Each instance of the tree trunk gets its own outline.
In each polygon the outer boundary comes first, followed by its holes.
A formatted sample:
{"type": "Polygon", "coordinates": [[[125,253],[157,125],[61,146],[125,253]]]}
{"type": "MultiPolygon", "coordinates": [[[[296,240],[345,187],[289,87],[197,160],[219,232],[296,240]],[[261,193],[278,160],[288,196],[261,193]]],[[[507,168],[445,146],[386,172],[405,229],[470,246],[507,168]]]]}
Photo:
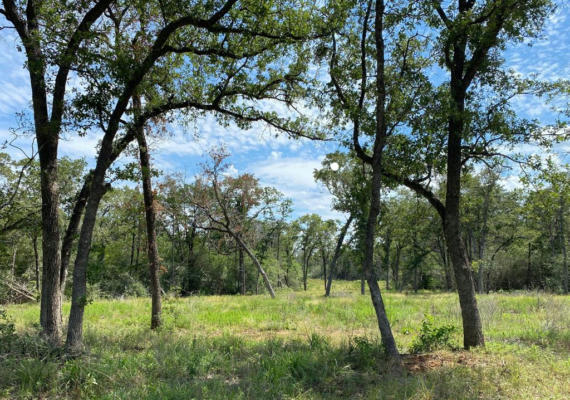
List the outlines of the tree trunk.
{"type": "Polygon", "coordinates": [[[528,290],[532,287],[532,278],[531,259],[531,244],[529,241],[528,246],[527,265],[527,269],[526,284],[528,290]]]}
{"type": "Polygon", "coordinates": [[[137,224],[137,242],[135,260],[135,265],[138,266],[139,264],[140,253],[141,245],[141,224],[140,219],[137,224]]]}
{"type": "Polygon", "coordinates": [[[392,243],[391,237],[391,233],[392,232],[388,231],[387,236],[385,240],[385,253],[383,265],[383,266],[380,267],[385,269],[386,279],[386,289],[389,290],[390,288],[390,282],[389,278],[390,272],[390,255],[391,241],[392,243]]]}
{"type": "MultiPolygon", "coordinates": [[[[60,344],[62,325],[61,314],[60,270],[61,264],[59,218],[59,194],[57,172],[58,168],[57,161],[58,135],[45,132],[37,133],[40,160],[41,176],[42,214],[42,284],[40,314],[40,319],[43,335],[53,344],[60,344]]],[[[38,131],[48,131],[47,127],[38,131]]]]}
{"type": "Polygon", "coordinates": [[[341,254],[342,246],[345,237],[349,227],[355,217],[351,214],[341,229],[337,242],[333,256],[330,263],[328,277],[325,289],[325,295],[326,297],[330,296],[330,291],[331,291],[333,275],[335,271],[337,262],[341,254]]]}
{"type": "Polygon", "coordinates": [[[461,236],[460,217],[460,199],[462,162],[461,139],[464,128],[464,108],[465,90],[463,82],[459,82],[453,73],[451,83],[451,88],[454,108],[449,118],[447,160],[447,179],[444,230],[449,251],[450,259],[453,269],[458,292],[462,315],[464,335],[464,347],[468,349],[474,346],[484,346],[484,339],[480,317],[476,299],[472,270],[461,236]]]}
{"type": "Polygon", "coordinates": [[[569,290],[568,279],[568,269],[567,250],[566,246],[565,225],[566,207],[565,197],[565,193],[561,193],[559,203],[560,201],[558,220],[559,218],[560,245],[563,257],[562,279],[563,289],[563,294],[568,294],[569,290]]]}
{"type": "Polygon", "coordinates": [[[136,241],[136,232],[133,230],[131,234],[131,244],[130,259],[129,266],[133,266],[134,262],[135,253],[136,241]]]}
{"type": "Polygon", "coordinates": [[[303,281],[304,291],[308,290],[307,289],[308,272],[310,260],[311,256],[312,256],[313,248],[311,248],[305,256],[304,258],[303,269],[303,281]]]}
{"type": "Polygon", "coordinates": [[[305,260],[303,268],[303,283],[304,291],[307,291],[307,281],[308,269],[307,260],[305,260]]]}
{"type": "Polygon", "coordinates": [[[379,159],[373,167],[372,188],[370,210],[366,226],[365,249],[363,268],[364,275],[368,284],[372,301],[376,315],[383,345],[387,353],[391,358],[398,359],[400,357],[386,312],[380,289],[373,268],[374,243],[378,216],[380,212],[380,190],[381,184],[380,163],[379,159]]]}
{"type": "Polygon", "coordinates": [[[87,203],[84,216],[79,239],[73,274],[72,296],[66,343],[66,347],[69,352],[77,352],[82,350],[84,308],[87,304],[87,290],[86,283],[88,259],[91,247],[92,236],[96,220],[97,212],[100,202],[106,190],[104,182],[104,171],[99,171],[99,174],[94,175],[90,196],[87,203]]]}
{"type": "Polygon", "coordinates": [[[259,293],[259,276],[260,274],[258,269],[256,279],[256,283],[255,294],[258,295],[259,293]]]}
{"type": "Polygon", "coordinates": [[[236,240],[253,262],[257,269],[259,273],[262,277],[267,290],[272,298],[275,298],[275,294],[271,284],[268,278],[266,273],[262,267],[258,259],[257,258],[245,243],[238,235],[234,235],[236,240]]]}
{"type": "MultiPolygon", "coordinates": [[[[152,189],[151,172],[150,157],[144,131],[144,127],[137,128],[137,137],[142,178],[146,220],[147,234],[147,247],[148,255],[152,305],[151,310],[151,329],[155,329],[161,326],[161,293],[159,272],[160,264],[156,240],[156,210],[154,202],[154,195],[152,189]]],[[[133,96],[133,104],[135,108],[135,114],[139,114],[141,105],[139,96],[133,96]]]]}
{"type": "MultiPolygon", "coordinates": [[[[60,344],[62,324],[61,318],[60,273],[61,258],[60,245],[59,210],[58,165],[58,146],[60,121],[49,121],[48,113],[47,88],[46,82],[44,77],[45,67],[44,57],[41,50],[39,40],[34,37],[38,22],[34,18],[28,22],[28,29],[32,31],[22,35],[23,30],[18,30],[26,51],[27,63],[31,86],[35,133],[37,141],[40,165],[40,182],[42,206],[41,211],[42,239],[42,282],[41,289],[40,322],[43,334],[51,344],[60,344]]],[[[28,3],[31,13],[35,15],[33,3],[28,3]]],[[[9,7],[5,1],[4,6],[9,7]]],[[[14,8],[13,3],[9,8],[14,8]]]]}
{"type": "Polygon", "coordinates": [[[72,250],[73,244],[78,232],[81,219],[89,195],[90,177],[89,173],[76,199],[74,207],[62,242],[61,253],[60,282],[60,288],[62,299],[63,299],[68,271],[72,250]]]}
{"type": "Polygon", "coordinates": [[[394,286],[396,290],[401,290],[401,284],[399,274],[399,267],[401,250],[401,246],[398,242],[396,248],[396,253],[392,269],[393,273],[394,281],[394,286]]]}
{"type": "Polygon", "coordinates": [[[478,246],[478,259],[479,263],[478,274],[478,293],[485,293],[484,271],[485,269],[485,257],[486,243],[488,232],[488,219],[492,192],[494,188],[496,180],[495,181],[494,176],[490,176],[490,180],[484,191],[483,213],[482,224],[478,246]]]}
{"type": "Polygon", "coordinates": [[[276,256],[278,267],[277,278],[277,282],[278,288],[282,288],[282,285],[280,277],[281,269],[280,248],[280,243],[281,227],[279,227],[279,229],[277,233],[276,248],[276,256]]]}
{"type": "Polygon", "coordinates": [[[13,247],[12,253],[11,268],[11,276],[12,280],[14,280],[15,274],[16,261],[17,251],[17,243],[14,239],[13,243],[12,247],[13,247]]]}
{"type": "Polygon", "coordinates": [[[326,266],[327,262],[324,250],[322,250],[321,256],[322,260],[323,272],[323,278],[324,288],[326,292],[327,280],[327,271],[326,266]]]}
{"type": "Polygon", "coordinates": [[[35,273],[36,289],[39,294],[40,286],[40,274],[39,259],[39,255],[37,241],[37,235],[35,234],[34,233],[32,241],[33,245],[35,269],[35,273]]]}
{"type": "Polygon", "coordinates": [[[243,295],[247,294],[246,293],[246,273],[245,269],[244,260],[243,248],[241,246],[238,250],[239,266],[239,273],[240,289],[240,293],[243,295]]]}

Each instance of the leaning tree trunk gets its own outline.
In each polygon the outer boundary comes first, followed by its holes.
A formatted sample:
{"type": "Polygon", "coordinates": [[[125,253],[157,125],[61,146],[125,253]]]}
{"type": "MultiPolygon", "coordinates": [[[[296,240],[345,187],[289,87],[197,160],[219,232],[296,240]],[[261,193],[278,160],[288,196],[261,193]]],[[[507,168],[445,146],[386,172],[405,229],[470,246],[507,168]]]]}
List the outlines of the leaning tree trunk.
{"type": "Polygon", "coordinates": [[[455,109],[451,113],[449,120],[447,166],[447,184],[445,210],[444,230],[449,252],[450,260],[455,276],[462,315],[464,336],[464,347],[468,349],[474,346],[484,346],[484,338],[475,292],[473,276],[470,262],[466,252],[465,246],[461,238],[460,215],[460,195],[462,162],[461,139],[464,127],[463,115],[464,109],[464,95],[461,84],[453,79],[451,85],[455,109]]]}
{"type": "Polygon", "coordinates": [[[90,186],[90,175],[88,175],[76,199],[74,207],[62,242],[61,251],[60,282],[60,289],[62,300],[64,295],[67,276],[72,250],[73,244],[78,232],[81,219],[88,199],[90,186]]]}
{"type": "Polygon", "coordinates": [[[270,282],[266,273],[262,267],[259,261],[243,240],[237,235],[234,236],[237,242],[250,258],[254,264],[257,268],[258,272],[262,277],[267,290],[272,298],[275,298],[275,293],[270,282]]]}
{"type": "Polygon", "coordinates": [[[91,193],[88,201],[86,207],[78,243],[77,254],[75,260],[73,275],[72,295],[66,343],[67,350],[71,352],[76,352],[82,350],[84,308],[87,304],[87,287],[86,283],[88,259],[91,247],[91,242],[98,209],[101,200],[106,190],[104,182],[104,170],[94,175],[91,187],[91,193]]]}
{"type": "MultiPolygon", "coordinates": [[[[155,329],[161,326],[161,291],[159,273],[160,263],[156,239],[156,210],[153,197],[151,175],[150,157],[144,131],[144,127],[142,126],[137,128],[137,139],[139,150],[140,165],[142,174],[143,192],[147,232],[147,245],[152,303],[151,310],[151,323],[150,328],[155,329]]],[[[137,96],[133,96],[133,103],[135,108],[140,110],[140,100],[137,96]]]]}
{"type": "Polygon", "coordinates": [[[333,256],[331,261],[329,267],[328,277],[326,285],[325,294],[326,297],[330,296],[330,291],[331,291],[333,275],[335,271],[337,262],[341,254],[342,246],[345,237],[349,227],[354,218],[355,217],[351,214],[343,226],[339,235],[333,256]]]}
{"type": "Polygon", "coordinates": [[[376,160],[376,165],[373,166],[372,188],[370,210],[366,226],[365,243],[365,249],[363,267],[364,276],[368,284],[370,294],[376,315],[383,345],[388,355],[392,358],[398,359],[400,357],[387,315],[378,282],[373,269],[373,262],[374,246],[377,221],[380,211],[380,189],[381,185],[380,160],[376,160]]]}

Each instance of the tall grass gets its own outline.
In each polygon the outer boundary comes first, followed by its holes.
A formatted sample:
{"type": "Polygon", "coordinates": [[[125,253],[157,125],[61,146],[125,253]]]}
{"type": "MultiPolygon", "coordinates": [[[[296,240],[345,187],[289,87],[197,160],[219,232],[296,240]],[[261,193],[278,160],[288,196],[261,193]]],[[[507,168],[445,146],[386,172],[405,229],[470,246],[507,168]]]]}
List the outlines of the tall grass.
{"type": "MultiPolygon", "coordinates": [[[[479,300],[487,343],[486,349],[469,352],[445,350],[406,358],[409,373],[394,373],[383,357],[374,314],[369,297],[359,295],[359,282],[334,282],[332,298],[322,296],[322,281],[311,281],[308,292],[281,291],[274,300],[264,296],[219,296],[164,299],[164,326],[157,332],[150,332],[150,300],[143,298],[95,301],[86,308],[85,337],[87,353],[79,359],[63,359],[60,352],[36,340],[39,311],[38,305],[13,305],[6,310],[17,331],[15,344],[0,356],[0,398],[207,399],[332,399],[339,398],[405,399],[522,399],[542,398],[565,399],[570,397],[570,298],[537,293],[493,294],[480,296],[479,300]]],[[[407,352],[419,333],[425,313],[432,315],[435,324],[457,326],[450,339],[457,348],[461,342],[460,315],[456,294],[428,293],[408,294],[389,292],[385,294],[386,307],[400,351],[407,352]]]]}

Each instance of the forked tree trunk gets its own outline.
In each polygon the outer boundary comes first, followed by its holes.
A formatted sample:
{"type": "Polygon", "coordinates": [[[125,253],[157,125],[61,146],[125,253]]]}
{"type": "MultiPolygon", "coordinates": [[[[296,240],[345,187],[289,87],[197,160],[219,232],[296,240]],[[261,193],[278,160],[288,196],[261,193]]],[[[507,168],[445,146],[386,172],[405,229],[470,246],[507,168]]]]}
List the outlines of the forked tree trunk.
{"type": "MultiPolygon", "coordinates": [[[[145,207],[145,212],[147,232],[147,247],[149,263],[149,268],[151,292],[151,323],[150,328],[155,329],[161,326],[161,293],[159,273],[160,263],[156,239],[156,210],[154,202],[154,197],[152,189],[151,172],[150,157],[144,131],[144,127],[140,126],[137,130],[137,138],[142,176],[143,190],[143,195],[145,207]]],[[[133,95],[133,104],[136,109],[140,110],[141,105],[139,97],[133,95]]]]}

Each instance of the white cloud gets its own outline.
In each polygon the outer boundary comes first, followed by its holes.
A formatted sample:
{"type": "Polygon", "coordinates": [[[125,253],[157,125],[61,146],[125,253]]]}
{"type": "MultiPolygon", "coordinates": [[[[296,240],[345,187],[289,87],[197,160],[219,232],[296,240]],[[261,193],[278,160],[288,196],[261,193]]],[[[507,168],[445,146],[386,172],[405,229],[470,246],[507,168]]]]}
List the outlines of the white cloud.
{"type": "Polygon", "coordinates": [[[325,188],[319,185],[313,178],[313,171],[321,166],[322,155],[315,158],[287,157],[283,158],[273,153],[266,160],[252,164],[249,168],[260,180],[263,185],[272,186],[283,192],[285,196],[292,199],[295,210],[295,216],[307,213],[315,213],[320,215],[324,218],[342,219],[343,215],[333,210],[331,206],[332,202],[332,197],[325,188]]]}
{"type": "Polygon", "coordinates": [[[59,152],[60,156],[68,156],[72,158],[85,158],[89,161],[94,161],[97,155],[98,146],[101,136],[94,133],[89,133],[85,136],[71,135],[61,139],[59,143],[59,152]]]}
{"type": "Polygon", "coordinates": [[[229,176],[234,178],[238,176],[239,172],[237,168],[232,164],[230,164],[224,172],[223,175],[225,176],[229,176]]]}

